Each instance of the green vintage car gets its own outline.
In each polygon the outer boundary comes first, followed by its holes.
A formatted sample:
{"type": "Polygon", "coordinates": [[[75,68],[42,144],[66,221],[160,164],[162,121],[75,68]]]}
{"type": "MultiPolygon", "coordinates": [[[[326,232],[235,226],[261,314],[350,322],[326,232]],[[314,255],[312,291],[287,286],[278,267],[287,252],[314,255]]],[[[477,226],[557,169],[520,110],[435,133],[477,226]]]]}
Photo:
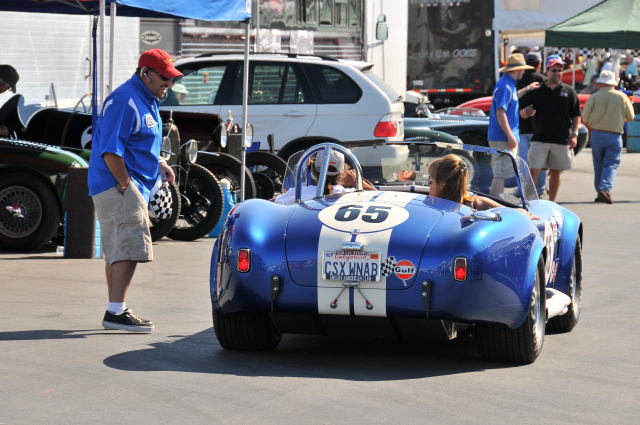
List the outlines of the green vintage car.
{"type": "Polygon", "coordinates": [[[54,237],[63,224],[68,167],[88,167],[88,152],[79,151],[75,153],[71,151],[38,143],[12,139],[0,138],[0,251],[30,251],[40,248],[54,237]]]}

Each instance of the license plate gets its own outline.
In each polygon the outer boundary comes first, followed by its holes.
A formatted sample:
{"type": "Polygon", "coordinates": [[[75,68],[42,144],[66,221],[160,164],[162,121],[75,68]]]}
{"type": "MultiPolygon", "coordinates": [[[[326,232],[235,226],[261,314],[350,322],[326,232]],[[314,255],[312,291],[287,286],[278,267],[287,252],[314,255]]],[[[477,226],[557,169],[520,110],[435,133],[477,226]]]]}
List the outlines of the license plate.
{"type": "Polygon", "coordinates": [[[322,278],[326,280],[351,281],[366,281],[375,282],[380,281],[380,252],[354,251],[323,251],[322,268],[322,278]]]}

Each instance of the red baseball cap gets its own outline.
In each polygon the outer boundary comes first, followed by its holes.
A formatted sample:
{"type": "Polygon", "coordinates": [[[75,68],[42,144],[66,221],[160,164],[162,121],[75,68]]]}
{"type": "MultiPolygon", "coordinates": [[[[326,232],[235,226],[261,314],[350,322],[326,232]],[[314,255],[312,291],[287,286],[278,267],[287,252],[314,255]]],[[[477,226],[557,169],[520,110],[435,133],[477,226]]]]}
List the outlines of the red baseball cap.
{"type": "Polygon", "coordinates": [[[145,52],[139,57],[138,68],[147,67],[153,69],[163,76],[167,78],[183,77],[183,74],[173,66],[173,61],[168,53],[159,49],[155,48],[145,52]]]}

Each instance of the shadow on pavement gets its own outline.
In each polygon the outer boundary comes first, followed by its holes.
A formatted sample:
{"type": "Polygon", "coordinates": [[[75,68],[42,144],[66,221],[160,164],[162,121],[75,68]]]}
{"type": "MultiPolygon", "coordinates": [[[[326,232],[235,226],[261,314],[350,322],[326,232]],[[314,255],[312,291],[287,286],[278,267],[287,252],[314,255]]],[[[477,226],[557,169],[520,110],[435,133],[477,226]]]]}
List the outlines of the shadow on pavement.
{"type": "Polygon", "coordinates": [[[271,352],[246,352],[225,350],[220,348],[212,328],[190,336],[181,337],[173,342],[151,344],[152,348],[118,354],[105,359],[103,364],[114,369],[130,371],[171,371],[246,376],[256,376],[322,378],[362,381],[380,381],[413,379],[481,371],[489,369],[511,367],[519,365],[489,363],[482,361],[477,351],[474,338],[463,336],[449,342],[399,341],[379,340],[351,340],[311,336],[285,335],[276,350],[271,352]]]}
{"type": "Polygon", "coordinates": [[[91,329],[89,330],[36,330],[22,331],[0,332],[0,341],[16,341],[39,340],[71,339],[76,338],[84,338],[90,335],[101,334],[105,332],[98,329],[91,329]]]}

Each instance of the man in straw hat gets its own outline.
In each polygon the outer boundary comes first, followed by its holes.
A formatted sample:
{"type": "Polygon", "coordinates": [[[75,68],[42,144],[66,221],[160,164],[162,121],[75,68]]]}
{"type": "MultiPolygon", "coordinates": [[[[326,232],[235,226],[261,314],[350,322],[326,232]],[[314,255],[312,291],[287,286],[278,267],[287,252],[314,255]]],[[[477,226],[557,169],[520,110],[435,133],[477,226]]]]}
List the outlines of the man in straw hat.
{"type": "Polygon", "coordinates": [[[562,171],[572,169],[574,156],[573,150],[577,144],[577,138],[581,120],[581,113],[576,91],[570,86],[562,83],[561,78],[564,63],[558,55],[550,55],[546,64],[548,80],[537,91],[528,93],[522,100],[521,107],[532,107],[535,113],[533,131],[528,158],[531,177],[535,183],[542,169],[549,169],[549,200],[555,201],[560,187],[562,171]]]}
{"type": "Polygon", "coordinates": [[[595,202],[614,204],[610,194],[621,158],[622,144],[622,138],[624,121],[628,122],[634,120],[634,110],[629,98],[614,88],[617,84],[615,73],[606,70],[601,72],[600,76],[596,83],[600,85],[600,89],[587,100],[583,112],[583,119],[591,128],[591,142],[594,171],[594,183],[597,194],[595,202]]]}
{"type": "MultiPolygon", "coordinates": [[[[534,115],[532,108],[519,110],[518,99],[529,91],[540,87],[539,82],[533,82],[524,88],[517,90],[517,81],[521,79],[525,70],[534,68],[526,64],[524,56],[518,53],[509,56],[505,67],[498,69],[504,74],[495,86],[492,97],[488,135],[489,145],[493,148],[511,150],[514,155],[518,156],[519,130],[519,117],[528,118],[534,115]]],[[[492,182],[490,194],[497,197],[504,191],[504,178],[513,176],[513,167],[509,158],[505,157],[492,163],[494,178],[492,182]]]]}

